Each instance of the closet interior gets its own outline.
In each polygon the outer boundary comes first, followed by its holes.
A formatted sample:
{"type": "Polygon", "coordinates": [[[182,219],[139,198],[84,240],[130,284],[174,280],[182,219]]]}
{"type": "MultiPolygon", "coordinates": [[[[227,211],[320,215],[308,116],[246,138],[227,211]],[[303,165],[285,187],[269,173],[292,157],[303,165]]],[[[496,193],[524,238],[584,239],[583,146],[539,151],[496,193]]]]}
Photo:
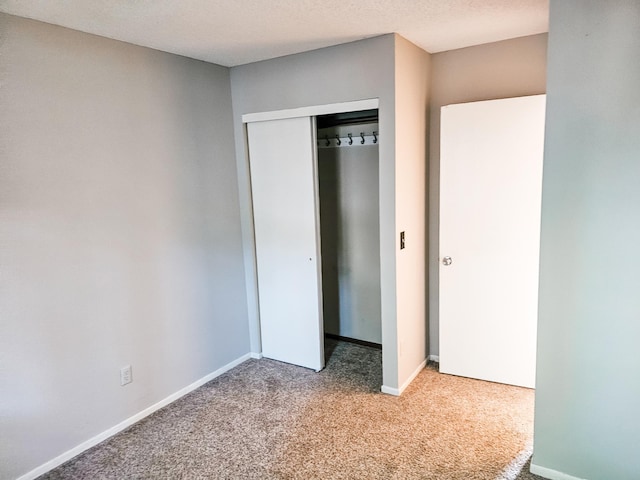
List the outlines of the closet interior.
{"type": "Polygon", "coordinates": [[[326,115],[316,117],[317,135],[317,153],[321,250],[323,321],[325,335],[381,347],[380,262],[379,191],[379,146],[378,109],[326,115]]]}

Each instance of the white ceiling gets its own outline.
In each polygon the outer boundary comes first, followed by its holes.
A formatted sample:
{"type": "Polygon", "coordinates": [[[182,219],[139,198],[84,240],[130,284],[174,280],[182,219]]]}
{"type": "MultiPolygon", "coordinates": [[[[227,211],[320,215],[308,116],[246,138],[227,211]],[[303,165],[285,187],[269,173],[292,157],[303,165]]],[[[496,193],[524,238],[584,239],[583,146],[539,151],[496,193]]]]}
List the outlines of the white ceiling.
{"type": "Polygon", "coordinates": [[[548,0],[0,0],[0,11],[67,27],[74,29],[227,66],[233,66],[343,43],[387,33],[396,32],[431,53],[544,32],[548,31],[548,0]]]}

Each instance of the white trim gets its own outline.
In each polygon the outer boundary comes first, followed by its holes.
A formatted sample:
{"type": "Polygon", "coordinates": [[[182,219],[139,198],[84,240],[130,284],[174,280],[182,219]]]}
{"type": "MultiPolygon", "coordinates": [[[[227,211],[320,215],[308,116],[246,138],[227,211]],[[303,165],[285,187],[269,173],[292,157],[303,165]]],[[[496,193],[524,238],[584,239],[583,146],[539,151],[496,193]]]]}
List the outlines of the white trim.
{"type": "Polygon", "coordinates": [[[537,475],[542,476],[551,480],[587,480],[577,477],[561,472],[531,463],[530,468],[530,472],[537,475]]]}
{"type": "MultiPolygon", "coordinates": [[[[318,148],[312,148],[312,159],[313,187],[315,225],[316,269],[316,280],[318,323],[317,327],[319,351],[318,363],[319,367],[316,371],[318,374],[326,365],[325,357],[324,332],[323,288],[322,279],[322,265],[321,242],[320,207],[320,202],[318,160],[318,148]]],[[[311,119],[311,136],[313,141],[313,145],[317,146],[317,119],[314,115],[311,119]]]]}
{"type": "Polygon", "coordinates": [[[242,122],[245,123],[262,121],[277,120],[291,118],[321,115],[366,110],[375,109],[379,108],[379,100],[376,98],[347,102],[343,102],[323,105],[311,106],[273,111],[265,112],[250,113],[242,115],[242,122]]]}
{"type": "Polygon", "coordinates": [[[390,387],[383,385],[380,392],[396,396],[400,396],[402,393],[410,384],[421,371],[425,368],[428,359],[424,359],[412,374],[408,378],[402,385],[399,389],[397,388],[390,387]]]}
{"type": "Polygon", "coordinates": [[[516,480],[522,471],[525,464],[531,458],[533,450],[533,446],[529,444],[505,467],[501,473],[495,480],[516,480]]]}
{"type": "Polygon", "coordinates": [[[399,389],[386,386],[387,385],[382,385],[381,390],[381,392],[387,394],[395,396],[400,396],[401,391],[400,393],[399,389]]]}
{"type": "Polygon", "coordinates": [[[251,352],[250,355],[251,358],[254,359],[261,359],[263,358],[263,354],[261,353],[251,352]]]}
{"type": "Polygon", "coordinates": [[[123,430],[196,389],[240,364],[252,357],[248,353],[236,359],[158,402],[112,427],[69,450],[23,475],[16,480],[32,480],[44,474],[123,430]]]}
{"type": "Polygon", "coordinates": [[[429,355],[428,358],[429,361],[431,361],[439,363],[439,355],[429,355]]]}

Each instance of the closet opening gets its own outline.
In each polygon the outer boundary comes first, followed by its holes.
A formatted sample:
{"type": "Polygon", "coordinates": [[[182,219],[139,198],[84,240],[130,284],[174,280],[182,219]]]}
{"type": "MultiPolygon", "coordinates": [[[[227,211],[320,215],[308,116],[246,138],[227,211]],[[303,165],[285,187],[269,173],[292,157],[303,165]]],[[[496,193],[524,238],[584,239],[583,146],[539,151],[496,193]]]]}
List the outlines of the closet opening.
{"type": "Polygon", "coordinates": [[[354,380],[374,392],[384,385],[382,357],[391,355],[393,349],[379,348],[382,343],[382,321],[381,298],[383,287],[380,276],[380,233],[379,182],[385,180],[379,176],[379,144],[385,140],[378,130],[378,100],[370,99],[301,109],[245,114],[242,118],[245,124],[252,200],[258,315],[256,323],[260,352],[263,357],[319,371],[328,368],[340,378],[351,375],[354,380]]]}
{"type": "Polygon", "coordinates": [[[317,116],[317,170],[319,201],[322,286],[323,322],[325,341],[325,360],[329,360],[337,344],[344,341],[381,349],[382,345],[380,278],[379,176],[379,142],[378,109],[317,116]]]}

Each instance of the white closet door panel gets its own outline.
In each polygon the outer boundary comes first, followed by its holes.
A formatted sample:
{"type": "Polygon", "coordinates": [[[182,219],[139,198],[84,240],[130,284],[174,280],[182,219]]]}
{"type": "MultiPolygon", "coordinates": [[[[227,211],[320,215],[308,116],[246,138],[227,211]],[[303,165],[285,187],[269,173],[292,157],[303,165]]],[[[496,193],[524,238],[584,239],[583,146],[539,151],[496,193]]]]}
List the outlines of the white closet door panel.
{"type": "Polygon", "coordinates": [[[534,388],[538,285],[542,166],[544,133],[545,95],[534,96],[454,105],[443,107],[441,120],[440,239],[440,372],[534,388]],[[453,260],[447,267],[442,260],[448,256],[453,260]]]}
{"type": "Polygon", "coordinates": [[[317,218],[316,158],[314,124],[312,117],[247,123],[253,202],[262,347],[265,357],[313,369],[317,371],[324,367],[319,246],[319,230],[317,218]]]}

